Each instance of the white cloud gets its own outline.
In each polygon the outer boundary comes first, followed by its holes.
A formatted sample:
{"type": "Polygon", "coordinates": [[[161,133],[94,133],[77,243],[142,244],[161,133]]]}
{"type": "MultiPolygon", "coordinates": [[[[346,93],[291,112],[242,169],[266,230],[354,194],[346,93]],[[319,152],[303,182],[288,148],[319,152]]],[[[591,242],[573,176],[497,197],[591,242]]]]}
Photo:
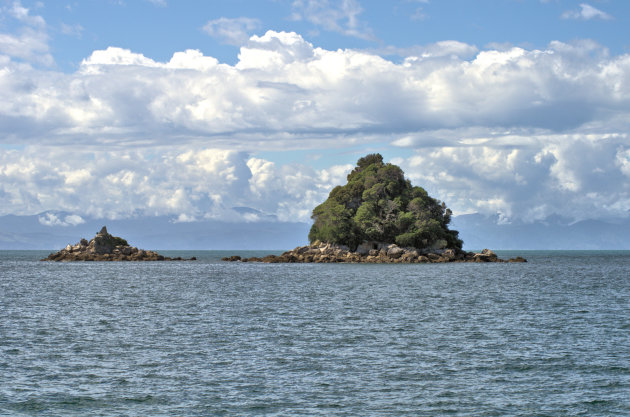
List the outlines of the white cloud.
{"type": "Polygon", "coordinates": [[[506,221],[516,219],[527,221],[541,220],[553,215],[579,220],[591,218],[624,217],[628,215],[628,207],[620,204],[630,198],[630,183],[627,176],[627,157],[630,147],[628,134],[600,135],[575,134],[571,135],[536,135],[469,139],[467,143],[476,145],[448,147],[434,147],[415,152],[415,156],[401,160],[402,167],[415,183],[423,185],[429,192],[444,200],[457,213],[481,212],[487,214],[500,213],[506,221]]]}
{"type": "Polygon", "coordinates": [[[21,59],[29,62],[40,63],[48,66],[52,66],[54,62],[53,56],[49,53],[48,37],[44,32],[33,30],[30,28],[24,28],[17,34],[12,34],[0,33],[0,54],[5,54],[13,58],[21,59]]]}
{"type": "Polygon", "coordinates": [[[221,18],[209,21],[202,29],[211,36],[219,39],[224,43],[239,46],[246,44],[253,31],[258,29],[262,26],[260,20],[246,17],[232,18],[221,17],[221,18]]]}
{"type": "Polygon", "coordinates": [[[416,61],[423,59],[449,58],[466,60],[474,58],[479,52],[478,47],[463,42],[452,40],[446,40],[431,44],[414,46],[405,48],[389,47],[383,49],[379,49],[374,52],[386,55],[397,55],[406,57],[411,61],[416,61]]]}
{"type": "Polygon", "coordinates": [[[574,19],[587,20],[596,19],[609,20],[613,18],[612,16],[607,13],[600,10],[586,3],[582,3],[579,10],[571,10],[567,11],[562,14],[562,18],[567,19],[574,19]]]}
{"type": "Polygon", "coordinates": [[[170,215],[181,223],[207,218],[235,221],[254,221],[266,218],[246,212],[240,214],[232,207],[249,207],[285,221],[307,221],[314,206],[322,202],[332,187],[344,179],[351,166],[333,167],[319,171],[302,165],[279,166],[259,158],[252,158],[247,153],[206,148],[170,150],[98,152],[74,152],[55,149],[28,148],[22,151],[0,151],[0,192],[6,203],[0,210],[0,215],[12,213],[33,214],[51,210],[59,210],[77,213],[63,217],[49,212],[39,218],[41,224],[65,226],[84,222],[80,215],[102,218],[124,218],[140,214],[149,216],[170,215]]]}
{"type": "Polygon", "coordinates": [[[4,144],[17,144],[26,150],[0,152],[0,194],[3,198],[2,213],[36,213],[54,209],[90,216],[125,217],[137,212],[173,215],[181,221],[206,217],[234,218],[233,206],[247,206],[284,219],[308,219],[311,209],[324,199],[331,186],[344,182],[346,166],[317,171],[301,165],[279,165],[249,156],[253,150],[323,149],[328,146],[347,147],[389,141],[415,155],[400,162],[416,184],[424,185],[458,212],[499,210],[505,218],[538,219],[554,213],[575,217],[624,215],[630,181],[627,136],[630,126],[630,55],[615,55],[590,40],[568,44],[554,41],[541,51],[519,48],[483,49],[453,41],[413,48],[401,63],[389,61],[372,52],[352,50],[329,51],[312,45],[296,33],[272,32],[250,38],[240,51],[238,64],[228,65],[194,50],[175,53],[168,62],[159,62],[132,51],[113,47],[90,54],[76,73],[66,74],[36,68],[0,57],[0,134],[4,144]],[[86,150],[68,155],[67,148],[86,150]],[[104,205],[91,204],[104,195],[104,205]]]}
{"type": "Polygon", "coordinates": [[[46,25],[44,18],[40,16],[31,16],[28,8],[23,7],[20,1],[14,1],[12,5],[8,10],[10,15],[11,15],[16,19],[30,26],[44,29],[46,25]]]}
{"type": "Polygon", "coordinates": [[[81,66],[85,69],[89,69],[93,67],[106,65],[111,66],[129,66],[131,65],[143,67],[159,67],[158,63],[150,59],[145,57],[141,54],[131,52],[130,50],[116,47],[109,47],[105,50],[97,50],[92,53],[91,56],[83,60],[81,66]]]}
{"type": "Polygon", "coordinates": [[[167,1],[165,0],[146,0],[153,4],[160,7],[166,7],[167,5],[167,1]]]}
{"type": "Polygon", "coordinates": [[[52,66],[54,62],[48,43],[49,39],[46,29],[46,22],[41,16],[31,15],[29,9],[22,6],[21,2],[15,0],[10,7],[6,7],[0,11],[6,11],[8,15],[12,17],[24,25],[12,33],[0,33],[0,56],[4,54],[14,59],[16,58],[31,63],[42,64],[46,66],[52,66]]]}
{"type": "Polygon", "coordinates": [[[61,226],[65,227],[70,226],[74,226],[85,223],[85,220],[80,216],[74,214],[72,215],[68,215],[63,219],[59,218],[56,214],[52,213],[46,213],[38,218],[39,223],[46,226],[61,226]]]}
{"type": "Polygon", "coordinates": [[[270,31],[262,36],[253,36],[241,50],[238,63],[234,66],[223,64],[196,51],[177,52],[169,62],[157,62],[138,53],[115,47],[95,51],[83,61],[77,74],[65,74],[22,67],[10,62],[0,67],[0,130],[11,143],[29,143],[36,139],[38,143],[130,144],[212,143],[213,147],[240,147],[246,150],[254,143],[267,147],[308,146],[308,142],[338,141],[339,135],[357,139],[398,132],[421,132],[477,126],[567,131],[582,128],[623,131],[630,108],[630,55],[609,56],[606,50],[591,42],[565,43],[553,42],[544,50],[507,49],[479,51],[473,46],[449,40],[417,49],[401,63],[390,62],[373,53],[350,50],[330,51],[315,47],[296,34],[270,31]]]}
{"type": "Polygon", "coordinates": [[[294,0],[292,4],[293,12],[292,18],[295,20],[306,20],[313,24],[326,30],[341,33],[350,36],[366,39],[375,39],[372,31],[367,24],[360,20],[359,15],[364,11],[356,0],[343,0],[336,2],[331,2],[328,0],[294,0]]]}
{"type": "MultiPolygon", "coordinates": [[[[24,150],[0,151],[0,193],[4,200],[0,215],[12,213],[33,214],[51,210],[61,210],[85,217],[122,218],[139,215],[169,215],[181,223],[207,218],[235,221],[259,221],[271,214],[284,221],[307,221],[314,207],[323,201],[335,185],[344,184],[353,164],[331,166],[319,170],[300,164],[279,164],[241,152],[204,148],[160,148],[144,151],[69,151],[52,148],[28,147],[24,150]],[[235,212],[232,207],[251,207],[259,212],[235,212]]],[[[553,214],[573,219],[626,217],[630,198],[630,139],[627,134],[580,134],[500,135],[493,137],[476,137],[471,133],[455,146],[432,146],[410,151],[411,156],[394,160],[403,169],[414,185],[421,185],[432,195],[446,202],[457,214],[475,212],[499,214],[503,222],[543,220],[553,214]]],[[[82,222],[82,218],[47,216],[40,219],[43,224],[60,225],[82,222]]]]}

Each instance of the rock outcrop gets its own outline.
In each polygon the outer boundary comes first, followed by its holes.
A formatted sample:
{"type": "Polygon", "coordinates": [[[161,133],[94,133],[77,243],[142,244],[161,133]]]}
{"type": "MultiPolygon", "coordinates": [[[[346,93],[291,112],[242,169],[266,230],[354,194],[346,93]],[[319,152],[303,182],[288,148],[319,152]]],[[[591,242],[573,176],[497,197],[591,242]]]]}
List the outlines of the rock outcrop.
{"type": "Polygon", "coordinates": [[[109,234],[105,226],[89,241],[83,238],[79,242],[74,245],[69,244],[63,249],[55,253],[51,253],[47,258],[42,259],[42,261],[61,261],[65,262],[74,261],[169,261],[196,260],[196,258],[184,259],[180,257],[172,258],[163,256],[154,251],[138,249],[137,247],[130,246],[125,239],[109,234]]]}
{"type": "Polygon", "coordinates": [[[419,250],[415,248],[403,248],[393,244],[374,244],[372,249],[368,249],[366,244],[361,245],[357,251],[350,251],[347,247],[316,241],[312,245],[299,247],[279,255],[268,255],[262,258],[255,257],[243,258],[236,256],[222,258],[223,261],[278,263],[437,263],[460,262],[474,262],[478,263],[491,262],[527,262],[525,258],[519,257],[504,260],[499,258],[493,251],[486,249],[479,253],[469,252],[453,249],[419,250]]]}

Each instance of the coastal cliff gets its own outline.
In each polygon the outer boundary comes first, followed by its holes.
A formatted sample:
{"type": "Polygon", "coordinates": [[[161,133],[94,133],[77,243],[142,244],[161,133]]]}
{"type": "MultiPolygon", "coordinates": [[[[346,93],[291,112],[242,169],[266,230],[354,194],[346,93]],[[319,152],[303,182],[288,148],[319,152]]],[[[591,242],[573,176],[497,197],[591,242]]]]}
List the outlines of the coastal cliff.
{"type": "MultiPolygon", "coordinates": [[[[129,245],[125,239],[108,234],[107,228],[105,226],[89,241],[82,239],[74,245],[69,244],[63,249],[55,253],[51,253],[47,258],[42,259],[42,261],[55,261],[59,262],[80,261],[174,261],[187,260],[180,257],[174,258],[166,257],[153,251],[140,249],[129,245]]],[[[194,257],[188,260],[197,260],[194,257]]]]}

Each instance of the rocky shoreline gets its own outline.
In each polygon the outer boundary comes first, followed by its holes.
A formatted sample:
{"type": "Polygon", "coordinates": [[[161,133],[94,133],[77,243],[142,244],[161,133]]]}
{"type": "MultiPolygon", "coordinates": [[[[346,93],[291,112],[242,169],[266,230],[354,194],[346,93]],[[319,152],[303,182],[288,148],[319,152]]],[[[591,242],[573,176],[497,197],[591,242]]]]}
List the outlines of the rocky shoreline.
{"type": "Polygon", "coordinates": [[[420,250],[413,248],[402,248],[394,244],[384,244],[372,243],[361,245],[355,252],[344,246],[319,242],[315,242],[311,245],[298,247],[281,255],[270,255],[260,258],[256,257],[244,258],[236,255],[222,258],[223,261],[236,262],[290,263],[373,263],[377,264],[384,263],[438,263],[463,262],[484,263],[488,262],[501,263],[515,263],[528,262],[521,256],[505,260],[498,257],[492,250],[486,249],[478,253],[451,249],[420,250]]]}
{"type": "Polygon", "coordinates": [[[129,245],[126,240],[109,234],[105,226],[89,241],[82,239],[74,245],[69,244],[63,249],[55,253],[51,253],[47,258],[41,259],[41,261],[69,262],[76,261],[173,261],[196,260],[196,258],[185,259],[180,257],[172,258],[161,255],[154,251],[140,249],[129,245]]]}

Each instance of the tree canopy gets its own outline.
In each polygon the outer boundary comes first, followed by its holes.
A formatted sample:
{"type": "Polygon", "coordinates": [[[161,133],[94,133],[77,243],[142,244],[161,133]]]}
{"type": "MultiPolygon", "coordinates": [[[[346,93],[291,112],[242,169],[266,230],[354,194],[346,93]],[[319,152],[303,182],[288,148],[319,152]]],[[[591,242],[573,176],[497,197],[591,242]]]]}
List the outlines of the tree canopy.
{"type": "Polygon", "coordinates": [[[359,159],[357,165],[347,177],[347,185],[337,186],[331,191],[327,200],[315,208],[311,216],[314,222],[309,234],[311,243],[317,240],[344,245],[354,249],[364,241],[391,243],[404,247],[415,247],[420,249],[434,247],[461,249],[463,243],[458,237],[458,232],[448,228],[452,212],[448,209],[444,203],[431,197],[422,187],[412,186],[409,180],[405,178],[401,168],[390,163],[384,163],[381,154],[370,154],[359,159]]]}

